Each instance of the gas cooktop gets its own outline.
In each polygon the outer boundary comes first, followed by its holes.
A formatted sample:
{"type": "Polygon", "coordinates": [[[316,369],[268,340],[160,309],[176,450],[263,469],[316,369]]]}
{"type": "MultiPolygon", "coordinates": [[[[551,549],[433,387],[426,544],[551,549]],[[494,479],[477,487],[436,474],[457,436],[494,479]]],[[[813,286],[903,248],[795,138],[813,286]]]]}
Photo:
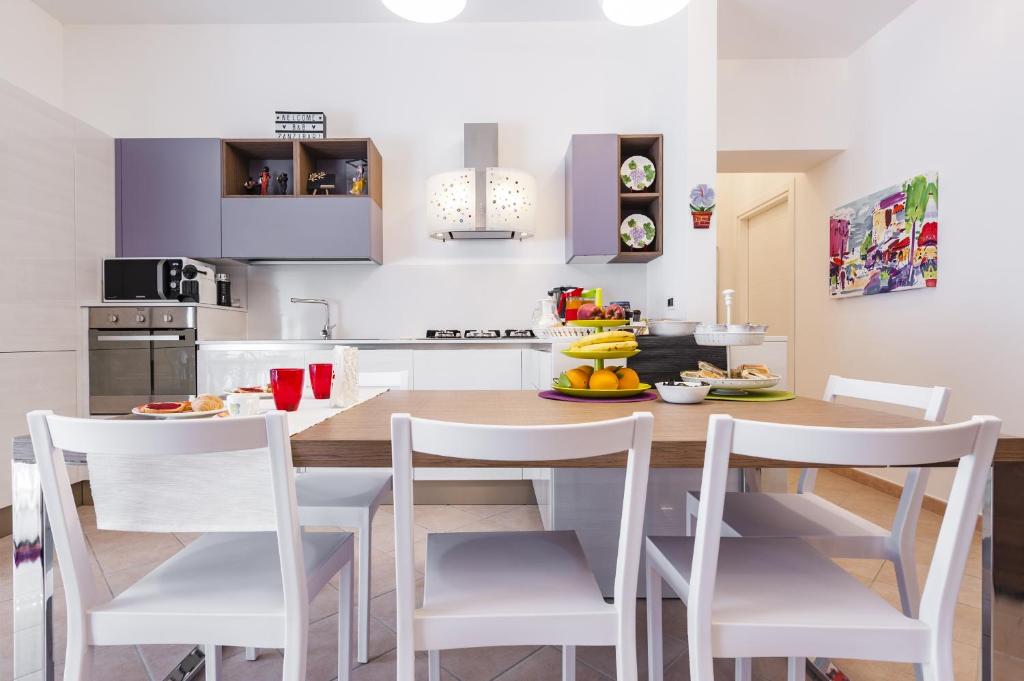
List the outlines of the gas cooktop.
{"type": "Polygon", "coordinates": [[[503,331],[496,329],[468,329],[463,331],[456,329],[428,329],[424,338],[440,340],[462,339],[475,340],[489,340],[505,338],[514,339],[536,338],[534,334],[530,329],[507,329],[503,331]]]}

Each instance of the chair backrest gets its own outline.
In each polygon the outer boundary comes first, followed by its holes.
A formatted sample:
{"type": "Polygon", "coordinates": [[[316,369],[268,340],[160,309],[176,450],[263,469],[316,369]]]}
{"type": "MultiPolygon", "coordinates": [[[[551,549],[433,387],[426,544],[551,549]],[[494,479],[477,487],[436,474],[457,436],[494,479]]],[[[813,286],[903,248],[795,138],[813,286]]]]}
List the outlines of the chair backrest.
{"type": "Polygon", "coordinates": [[[919,617],[942,636],[951,635],[956,598],[1001,425],[995,417],[981,416],[959,424],[903,429],[869,429],[812,427],[739,420],[723,415],[713,415],[710,420],[696,531],[688,619],[691,633],[705,627],[706,640],[710,640],[711,604],[714,589],[729,453],[801,463],[852,466],[919,466],[960,460],[924,591],[919,617]]]}
{"type": "MultiPolygon", "coordinates": [[[[848,378],[836,375],[829,375],[823,397],[824,401],[833,402],[840,398],[851,398],[922,410],[925,420],[940,422],[944,420],[950,393],[948,388],[939,386],[924,387],[848,378]]],[[[919,510],[929,472],[920,470],[909,471],[901,500],[912,506],[915,499],[919,510]]],[[[813,491],[818,469],[806,468],[801,471],[797,489],[798,493],[809,493],[813,491]]]]}
{"type": "Polygon", "coordinates": [[[402,371],[378,372],[359,372],[359,386],[373,388],[387,388],[403,390],[409,389],[409,370],[400,370],[402,371]]]}
{"type": "MultiPolygon", "coordinates": [[[[454,458],[509,462],[569,460],[624,452],[628,453],[614,585],[614,598],[621,626],[635,626],[635,604],[654,418],[649,412],[638,412],[629,417],[589,423],[542,426],[505,426],[468,424],[418,419],[406,414],[393,414],[392,421],[393,483],[396,549],[396,596],[399,651],[413,651],[413,617],[415,593],[415,578],[413,548],[413,452],[454,458]]],[[[399,666],[411,665],[411,660],[400,654],[399,666]]],[[[405,677],[400,667],[398,678],[411,678],[411,667],[405,677]]]]}
{"type": "Polygon", "coordinates": [[[284,412],[274,411],[258,417],[180,421],[140,421],[85,419],[57,416],[48,411],[32,411],[27,417],[47,511],[50,516],[55,546],[69,594],[69,610],[81,615],[96,601],[90,564],[64,461],[64,450],[86,453],[98,525],[102,529],[160,532],[185,531],[277,532],[287,609],[306,607],[307,598],[288,429],[284,412]]]}

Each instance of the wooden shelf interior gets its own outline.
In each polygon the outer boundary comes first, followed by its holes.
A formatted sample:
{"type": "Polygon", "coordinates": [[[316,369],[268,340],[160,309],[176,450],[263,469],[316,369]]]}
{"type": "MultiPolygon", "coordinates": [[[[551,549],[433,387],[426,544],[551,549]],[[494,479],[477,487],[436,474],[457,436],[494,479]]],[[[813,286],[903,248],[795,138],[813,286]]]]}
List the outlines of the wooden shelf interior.
{"type": "Polygon", "coordinates": [[[643,155],[655,164],[656,175],[654,184],[645,192],[632,192],[621,183],[621,178],[619,183],[620,193],[618,198],[619,212],[619,220],[616,225],[617,235],[618,253],[610,262],[623,263],[647,263],[663,254],[663,197],[661,189],[663,185],[663,170],[662,165],[663,139],[661,135],[619,135],[619,167],[632,155],[643,155]],[[630,215],[637,213],[647,216],[654,222],[656,233],[655,239],[646,249],[628,249],[618,236],[619,225],[630,215]]]}
{"type": "Polygon", "coordinates": [[[250,196],[254,198],[293,196],[296,185],[293,156],[293,143],[289,140],[224,140],[222,147],[223,173],[222,196],[227,197],[250,196]],[[248,195],[242,185],[249,176],[258,182],[260,174],[264,167],[268,167],[271,175],[271,180],[267,195],[248,195]],[[283,195],[275,179],[279,173],[288,173],[288,189],[283,195]]]}
{"type": "Polygon", "coordinates": [[[311,195],[306,186],[308,175],[314,171],[322,171],[336,175],[335,188],[328,196],[351,196],[350,192],[353,179],[357,176],[361,164],[367,165],[364,175],[370,184],[368,148],[372,143],[365,139],[328,139],[326,140],[304,140],[296,143],[300,182],[298,182],[298,195],[311,195]]]}

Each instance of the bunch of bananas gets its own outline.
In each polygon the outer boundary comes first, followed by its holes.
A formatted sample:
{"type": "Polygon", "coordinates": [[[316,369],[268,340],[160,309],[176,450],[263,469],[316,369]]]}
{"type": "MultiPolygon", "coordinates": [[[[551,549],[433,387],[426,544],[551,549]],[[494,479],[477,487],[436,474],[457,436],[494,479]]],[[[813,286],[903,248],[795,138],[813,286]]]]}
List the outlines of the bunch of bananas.
{"type": "Polygon", "coordinates": [[[613,330],[588,335],[576,341],[570,346],[570,350],[580,350],[590,352],[612,352],[637,349],[638,344],[633,333],[629,331],[613,330]]]}

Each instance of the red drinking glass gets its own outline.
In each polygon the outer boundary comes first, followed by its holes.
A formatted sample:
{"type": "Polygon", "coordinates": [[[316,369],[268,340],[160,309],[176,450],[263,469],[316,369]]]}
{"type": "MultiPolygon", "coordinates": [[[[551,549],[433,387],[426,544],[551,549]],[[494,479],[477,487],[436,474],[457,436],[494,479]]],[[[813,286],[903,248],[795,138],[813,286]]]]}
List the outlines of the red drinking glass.
{"type": "Polygon", "coordinates": [[[285,411],[297,411],[301,399],[305,371],[301,368],[280,368],[270,370],[270,382],[276,408],[285,411]]]}
{"type": "Polygon", "coordinates": [[[333,377],[334,366],[330,363],[313,363],[309,365],[309,373],[312,392],[315,399],[326,399],[330,397],[333,377]]]}

